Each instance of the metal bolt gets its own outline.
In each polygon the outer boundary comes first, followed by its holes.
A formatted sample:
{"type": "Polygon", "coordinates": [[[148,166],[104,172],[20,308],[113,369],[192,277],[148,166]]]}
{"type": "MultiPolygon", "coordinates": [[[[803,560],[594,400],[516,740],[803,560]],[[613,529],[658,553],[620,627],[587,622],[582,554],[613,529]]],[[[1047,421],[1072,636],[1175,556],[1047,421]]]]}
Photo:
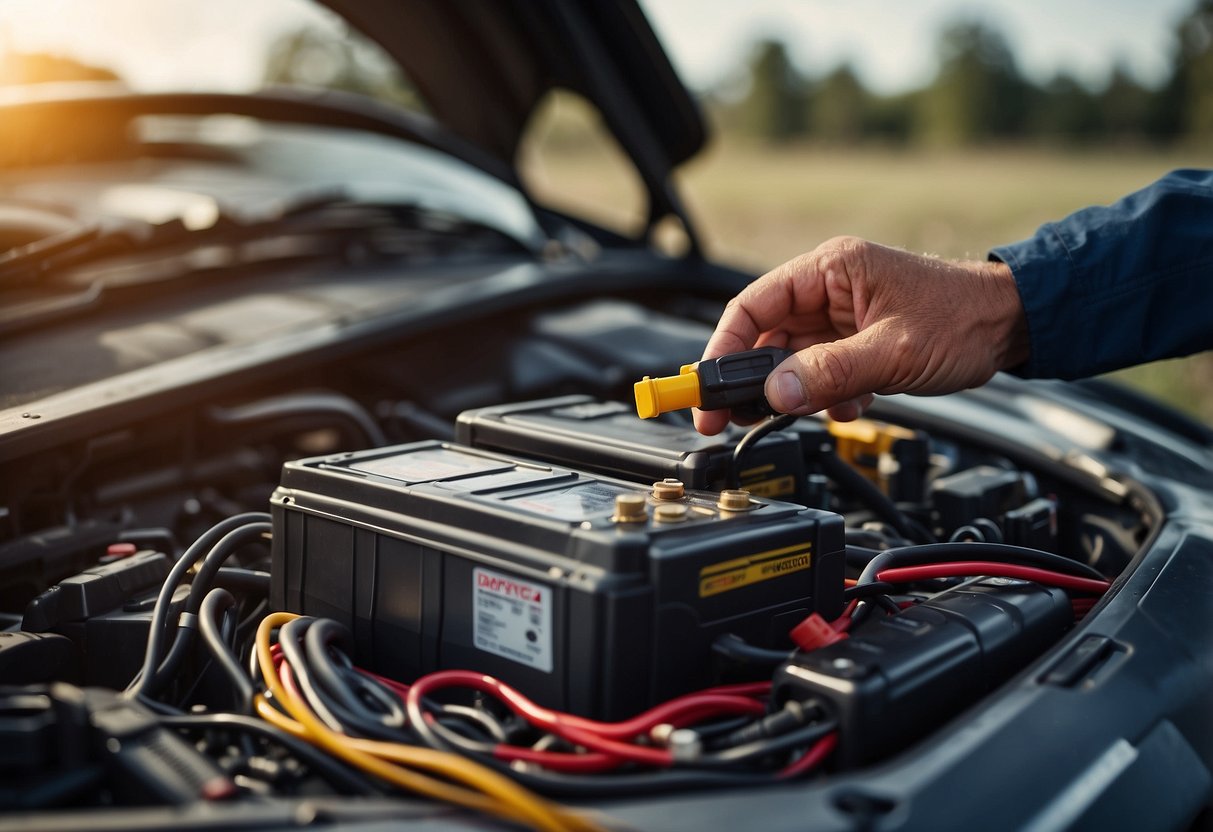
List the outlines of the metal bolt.
{"type": "Polygon", "coordinates": [[[689,761],[698,758],[702,750],[702,743],[698,733],[692,729],[683,728],[672,731],[668,739],[668,747],[674,759],[680,761],[689,761]]]}
{"type": "Polygon", "coordinates": [[[671,723],[659,723],[650,730],[650,738],[656,745],[668,747],[671,736],[676,729],[671,723]]]}

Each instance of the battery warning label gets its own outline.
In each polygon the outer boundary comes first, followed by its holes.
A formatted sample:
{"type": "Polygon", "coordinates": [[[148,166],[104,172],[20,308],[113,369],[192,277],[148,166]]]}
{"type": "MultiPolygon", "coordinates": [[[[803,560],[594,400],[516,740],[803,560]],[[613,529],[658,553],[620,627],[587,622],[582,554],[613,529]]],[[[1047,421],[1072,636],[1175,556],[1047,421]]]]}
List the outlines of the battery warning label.
{"type": "Polygon", "coordinates": [[[545,672],[553,670],[552,613],[553,599],[551,587],[490,570],[477,567],[473,571],[473,639],[476,648],[545,672]]]}
{"type": "Polygon", "coordinates": [[[699,575],[699,596],[703,598],[740,588],[752,584],[809,569],[811,565],[811,543],[806,542],[715,564],[701,569],[699,575]]]}

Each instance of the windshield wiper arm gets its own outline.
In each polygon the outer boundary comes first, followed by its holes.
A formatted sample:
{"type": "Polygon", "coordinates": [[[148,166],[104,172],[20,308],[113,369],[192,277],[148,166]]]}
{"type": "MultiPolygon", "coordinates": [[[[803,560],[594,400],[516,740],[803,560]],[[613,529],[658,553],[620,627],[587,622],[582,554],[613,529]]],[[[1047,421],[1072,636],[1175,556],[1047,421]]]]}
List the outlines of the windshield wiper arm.
{"type": "Polygon", "coordinates": [[[99,225],[90,225],[79,229],[74,229],[49,236],[0,253],[0,281],[7,284],[35,278],[46,263],[62,253],[89,246],[102,237],[103,231],[99,225]]]}
{"type": "Polygon", "coordinates": [[[85,224],[80,228],[49,236],[19,247],[0,253],[0,288],[18,288],[37,282],[56,269],[77,264],[87,259],[105,255],[130,253],[156,244],[157,240],[178,236],[186,228],[179,218],[155,225],[138,220],[124,220],[85,224]]]}
{"type": "MultiPolygon", "coordinates": [[[[323,189],[293,196],[263,210],[248,212],[222,211],[211,225],[201,228],[188,228],[180,218],[157,224],[129,221],[118,222],[108,227],[98,224],[51,236],[0,254],[0,287],[11,288],[34,283],[54,270],[115,254],[136,254],[174,245],[194,246],[243,242],[274,234],[295,232],[310,219],[331,211],[380,211],[382,216],[376,222],[366,222],[366,228],[397,224],[403,227],[430,225],[429,230],[455,232],[489,231],[526,253],[535,256],[543,254],[527,241],[476,220],[412,201],[367,201],[337,189],[323,189]]],[[[355,232],[358,226],[351,224],[348,229],[355,232]]]]}

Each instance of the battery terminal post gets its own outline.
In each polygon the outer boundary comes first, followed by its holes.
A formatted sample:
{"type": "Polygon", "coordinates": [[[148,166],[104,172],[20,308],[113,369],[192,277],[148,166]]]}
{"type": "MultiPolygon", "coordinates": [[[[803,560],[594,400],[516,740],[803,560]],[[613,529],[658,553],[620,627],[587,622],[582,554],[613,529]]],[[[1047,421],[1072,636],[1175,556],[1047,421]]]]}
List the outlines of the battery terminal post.
{"type": "Polygon", "coordinates": [[[652,491],[652,495],[655,500],[661,502],[669,502],[682,500],[685,496],[685,486],[683,482],[679,480],[671,478],[666,478],[653,484],[652,491]]]}
{"type": "Polygon", "coordinates": [[[720,492],[717,507],[724,512],[743,512],[752,510],[754,506],[749,491],[740,489],[728,489],[720,492]]]}
{"type": "Polygon", "coordinates": [[[647,521],[648,517],[647,510],[647,502],[643,494],[633,493],[617,495],[615,499],[615,510],[611,520],[616,523],[641,523],[647,521]]]}

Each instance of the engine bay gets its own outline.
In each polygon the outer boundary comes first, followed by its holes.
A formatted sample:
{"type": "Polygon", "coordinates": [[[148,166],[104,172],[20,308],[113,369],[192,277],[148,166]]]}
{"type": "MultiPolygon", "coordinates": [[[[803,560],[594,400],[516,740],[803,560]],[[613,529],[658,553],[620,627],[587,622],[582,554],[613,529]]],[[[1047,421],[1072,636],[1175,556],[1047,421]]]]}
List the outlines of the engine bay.
{"type": "MultiPolygon", "coordinates": [[[[0,603],[7,627],[0,660],[7,689],[0,730],[11,741],[4,803],[10,810],[206,804],[413,792],[538,828],[598,828],[577,806],[648,795],[810,784],[915,755],[916,743],[939,740],[958,717],[1080,631],[1162,520],[1151,494],[1097,461],[1098,431],[1066,450],[1058,433],[1033,442],[1021,409],[1010,432],[999,429],[1022,385],[1011,380],[925,408],[899,397],[880,402],[871,417],[847,424],[812,418],[701,437],[680,413],[641,422],[629,403],[632,382],[698,356],[720,305],[679,289],[588,299],[569,287],[545,301],[514,277],[508,291],[470,285],[486,302],[419,310],[411,298],[380,317],[369,335],[356,314],[321,346],[254,344],[254,369],[175,380],[146,407],[98,405],[89,429],[73,426],[6,464],[0,603]],[[407,315],[424,315],[425,325],[398,326],[407,315]]],[[[1089,649],[1083,673],[1118,654],[1104,642],[1089,649]]]]}
{"type": "MultiPolygon", "coordinates": [[[[675,171],[706,147],[709,127],[636,2],[341,2],[295,12],[323,29],[254,58],[274,10],[260,8],[239,27],[207,4],[185,3],[101,27],[132,57],[136,29],[165,49],[150,82],[10,83],[0,122],[0,830],[432,830],[504,828],[865,832],[1207,828],[1213,810],[1213,431],[1106,380],[1027,381],[1000,373],[982,387],[942,397],[882,396],[855,422],[741,411],[783,353],[776,343],[695,365],[726,306],[755,276],[720,264],[675,171]],[[557,117],[567,109],[623,167],[548,168],[545,147],[595,150],[557,117]],[[211,90],[209,69],[240,69],[240,55],[301,70],[211,90]],[[711,438],[697,433],[685,407],[729,407],[739,423],[711,438]],[[638,197],[634,218],[609,229],[607,221],[606,179],[638,197]],[[313,85],[335,56],[380,78],[368,87],[344,72],[313,85]]],[[[1026,178],[1015,199],[985,201],[1009,217],[1066,189],[1026,178]]],[[[836,234],[829,175],[796,196],[836,234]]],[[[930,227],[973,199],[958,192],[931,211],[906,203],[930,227]]],[[[744,168],[746,200],[774,191],[744,168]]],[[[47,70],[68,71],[75,58],[48,55],[47,70]]]]}

